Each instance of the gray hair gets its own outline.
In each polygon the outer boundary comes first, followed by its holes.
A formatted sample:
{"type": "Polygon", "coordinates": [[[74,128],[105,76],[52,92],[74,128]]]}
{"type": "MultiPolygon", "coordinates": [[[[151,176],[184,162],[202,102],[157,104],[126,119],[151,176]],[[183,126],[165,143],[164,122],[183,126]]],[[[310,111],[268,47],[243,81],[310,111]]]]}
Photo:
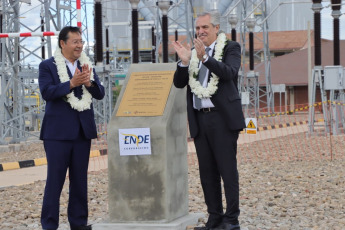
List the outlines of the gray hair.
{"type": "Polygon", "coordinates": [[[203,12],[197,15],[197,18],[204,16],[210,16],[210,21],[213,26],[220,25],[220,13],[218,11],[214,10],[213,11],[209,11],[203,12]]]}

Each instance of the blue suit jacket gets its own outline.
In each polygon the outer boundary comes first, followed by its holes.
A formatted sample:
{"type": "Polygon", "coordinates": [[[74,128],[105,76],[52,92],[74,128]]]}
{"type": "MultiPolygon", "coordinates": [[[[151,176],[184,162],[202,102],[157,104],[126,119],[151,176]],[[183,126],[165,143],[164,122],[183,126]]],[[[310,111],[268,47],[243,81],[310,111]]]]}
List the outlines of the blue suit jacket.
{"type": "MultiPolygon", "coordinates": [[[[97,131],[94,116],[94,111],[91,103],[91,109],[85,110],[81,112],[71,108],[70,104],[66,100],[66,95],[73,91],[76,97],[80,97],[82,93],[82,86],[76,87],[70,90],[70,83],[68,82],[61,83],[57,72],[57,68],[53,57],[52,57],[42,62],[39,66],[39,86],[41,94],[46,103],[45,113],[41,129],[40,140],[73,140],[77,138],[81,128],[86,138],[92,139],[97,137],[97,131]]],[[[101,85],[98,77],[94,70],[94,87],[87,88],[94,99],[101,100],[104,96],[104,87],[101,85]]],[[[72,78],[72,76],[67,66],[69,77],[72,78]]],[[[78,68],[81,70],[80,64],[78,60],[78,68]]]]}

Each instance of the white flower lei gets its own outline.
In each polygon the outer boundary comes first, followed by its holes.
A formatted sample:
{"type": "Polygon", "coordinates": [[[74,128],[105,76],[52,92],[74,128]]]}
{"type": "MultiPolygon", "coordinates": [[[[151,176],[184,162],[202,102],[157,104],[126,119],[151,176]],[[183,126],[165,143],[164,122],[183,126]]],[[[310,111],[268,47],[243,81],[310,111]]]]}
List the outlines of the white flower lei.
{"type": "MultiPolygon", "coordinates": [[[[218,87],[219,77],[217,76],[213,73],[211,74],[212,76],[208,84],[207,88],[204,88],[196,78],[198,74],[199,70],[198,66],[200,61],[197,57],[197,54],[195,48],[193,51],[192,49],[192,54],[190,63],[189,68],[189,84],[191,88],[191,90],[197,97],[201,99],[206,98],[211,98],[213,94],[217,91],[218,87]]],[[[218,36],[216,41],[215,52],[214,58],[218,61],[221,61],[222,59],[223,50],[226,44],[227,39],[225,34],[221,32],[218,36]]]]}
{"type": "MultiPolygon", "coordinates": [[[[92,98],[92,96],[88,91],[84,85],[82,85],[82,95],[81,99],[79,99],[74,95],[74,91],[66,95],[67,97],[67,101],[71,106],[74,109],[80,112],[91,108],[92,98]]],[[[57,47],[55,52],[54,55],[55,63],[57,67],[59,78],[61,82],[62,83],[66,82],[71,80],[70,79],[67,70],[66,63],[64,58],[59,47],[57,47]]],[[[87,56],[83,51],[79,59],[81,65],[85,64],[89,66],[89,68],[92,68],[92,64],[87,56]]],[[[94,81],[93,70],[91,73],[90,79],[94,81]]]]}

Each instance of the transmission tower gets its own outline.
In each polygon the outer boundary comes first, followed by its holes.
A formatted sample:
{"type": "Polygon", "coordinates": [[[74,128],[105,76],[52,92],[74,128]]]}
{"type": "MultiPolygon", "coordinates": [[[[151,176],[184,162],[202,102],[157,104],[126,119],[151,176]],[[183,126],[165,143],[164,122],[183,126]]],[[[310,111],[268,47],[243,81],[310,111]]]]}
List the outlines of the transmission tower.
{"type": "MultiPolygon", "coordinates": [[[[240,74],[239,82],[241,91],[246,93],[249,98],[249,104],[245,106],[246,116],[258,116],[259,112],[259,107],[262,108],[266,107],[269,114],[273,110],[272,97],[273,96],[271,84],[270,59],[270,54],[268,36],[268,23],[266,19],[267,15],[267,7],[266,0],[239,0],[235,5],[239,5],[236,12],[240,12],[240,42],[242,49],[242,69],[241,73],[248,72],[245,79],[244,74],[240,74]],[[262,43],[263,48],[254,52],[254,57],[262,61],[258,66],[263,65],[265,66],[265,87],[260,87],[258,79],[259,77],[254,69],[245,70],[247,44],[248,40],[247,36],[249,29],[253,30],[254,39],[258,41],[256,44],[262,43]],[[262,34],[262,36],[258,35],[262,34]]],[[[255,46],[251,48],[254,50],[255,46]]]]}
{"type": "Polygon", "coordinates": [[[17,143],[26,139],[30,135],[38,135],[30,132],[32,127],[37,126],[37,119],[39,119],[42,109],[42,100],[38,91],[37,76],[39,72],[30,65],[30,61],[37,60],[41,61],[42,57],[36,53],[48,43],[38,38],[32,38],[35,36],[43,36],[43,33],[37,32],[41,30],[42,25],[32,28],[25,24],[25,20],[19,20],[26,15],[20,15],[20,7],[29,5],[31,1],[11,0],[2,0],[1,4],[2,8],[1,13],[1,32],[4,36],[1,39],[1,58],[2,62],[0,76],[1,76],[0,109],[0,144],[13,143],[17,143]],[[25,29],[26,34],[20,34],[20,29],[25,29]],[[29,44],[37,44],[34,48],[29,44]]]}
{"type": "MultiPolygon", "coordinates": [[[[1,0],[1,7],[0,16],[1,24],[1,51],[0,92],[0,144],[17,143],[26,140],[30,137],[39,137],[38,133],[45,109],[45,104],[39,92],[38,83],[38,68],[31,63],[39,63],[43,60],[52,56],[53,47],[57,45],[52,43],[51,36],[56,36],[62,27],[66,25],[77,25],[77,19],[81,23],[83,35],[83,39],[87,42],[86,51],[90,50],[86,11],[88,3],[84,0],[80,0],[78,8],[76,1],[56,1],[56,5],[52,6],[52,0],[39,0],[37,6],[30,9],[31,0],[1,0]],[[35,27],[29,26],[26,19],[22,20],[26,15],[30,11],[35,8],[41,9],[36,15],[41,18],[41,23],[35,27]],[[82,20],[77,15],[83,16],[82,20]]],[[[102,115],[102,112],[95,113],[102,115]]]]}

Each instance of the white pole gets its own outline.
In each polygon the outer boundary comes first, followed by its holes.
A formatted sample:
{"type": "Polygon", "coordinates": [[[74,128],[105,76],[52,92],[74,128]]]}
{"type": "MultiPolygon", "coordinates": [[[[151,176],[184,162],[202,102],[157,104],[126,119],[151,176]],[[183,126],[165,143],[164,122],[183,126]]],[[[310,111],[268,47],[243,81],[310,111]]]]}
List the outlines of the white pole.
{"type": "Polygon", "coordinates": [[[311,39],[310,32],[311,34],[310,27],[310,21],[308,21],[308,54],[308,104],[311,105],[312,101],[312,88],[313,86],[312,77],[311,56],[311,39]]]}

